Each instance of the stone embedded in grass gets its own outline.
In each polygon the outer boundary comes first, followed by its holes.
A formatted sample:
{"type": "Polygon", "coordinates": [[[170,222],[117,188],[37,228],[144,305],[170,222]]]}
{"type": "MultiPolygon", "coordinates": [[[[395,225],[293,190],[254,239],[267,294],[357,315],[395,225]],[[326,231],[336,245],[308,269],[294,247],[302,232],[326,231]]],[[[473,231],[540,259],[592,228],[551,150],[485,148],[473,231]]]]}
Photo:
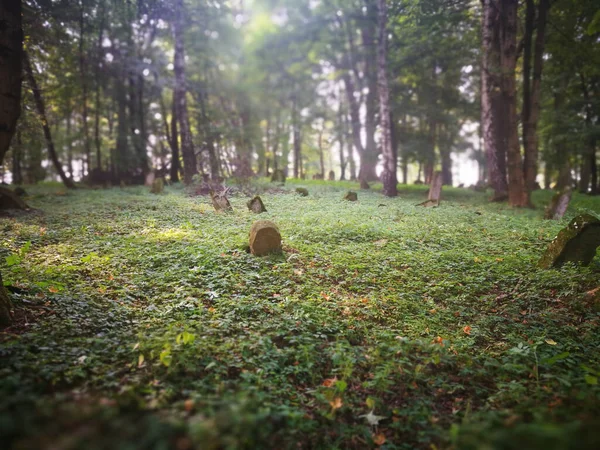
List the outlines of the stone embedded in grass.
{"type": "Polygon", "coordinates": [[[296,188],[295,192],[301,196],[305,197],[309,195],[309,193],[307,189],[305,188],[299,187],[297,188],[296,188]]]}
{"type": "Polygon", "coordinates": [[[567,262],[571,262],[580,263],[584,265],[589,265],[596,254],[596,250],[600,245],[600,219],[588,214],[583,214],[573,219],[567,227],[560,231],[556,238],[552,241],[537,265],[542,268],[558,267],[567,262]]]}
{"type": "Polygon", "coordinates": [[[328,180],[331,181],[335,181],[335,173],[332,169],[330,172],[329,170],[328,176],[328,180]]]}
{"type": "Polygon", "coordinates": [[[365,179],[360,179],[360,189],[363,190],[368,190],[370,189],[370,185],[368,183],[365,179]]]}
{"type": "Polygon", "coordinates": [[[281,170],[279,169],[274,171],[271,177],[271,182],[276,182],[285,183],[286,179],[285,173],[281,170]]]}
{"type": "Polygon", "coordinates": [[[14,192],[8,188],[0,187],[0,210],[9,209],[20,209],[24,210],[28,209],[27,204],[14,192]]]}
{"type": "Polygon", "coordinates": [[[357,193],[353,191],[349,191],[345,194],[344,199],[344,200],[351,201],[357,201],[357,193]]]}
{"type": "Polygon", "coordinates": [[[162,178],[156,178],[152,183],[150,192],[154,194],[159,194],[163,192],[164,188],[164,182],[162,178]]]}
{"type": "Polygon", "coordinates": [[[282,249],[281,242],[281,235],[276,224],[271,221],[266,220],[262,220],[254,223],[251,228],[249,238],[249,244],[251,253],[256,256],[263,256],[272,253],[280,253],[282,249]]]}
{"type": "Polygon", "coordinates": [[[247,202],[248,209],[253,212],[257,214],[259,214],[267,211],[262,200],[259,195],[257,195],[247,202]]]}
{"type": "Polygon", "coordinates": [[[210,193],[213,206],[216,211],[225,211],[229,212],[234,211],[227,197],[227,189],[223,192],[219,193],[215,193],[215,192],[211,190],[210,193]]]}
{"type": "Polygon", "coordinates": [[[555,194],[552,199],[545,212],[544,219],[560,220],[565,214],[571,199],[572,195],[572,191],[570,187],[567,187],[561,192],[555,194]]]}

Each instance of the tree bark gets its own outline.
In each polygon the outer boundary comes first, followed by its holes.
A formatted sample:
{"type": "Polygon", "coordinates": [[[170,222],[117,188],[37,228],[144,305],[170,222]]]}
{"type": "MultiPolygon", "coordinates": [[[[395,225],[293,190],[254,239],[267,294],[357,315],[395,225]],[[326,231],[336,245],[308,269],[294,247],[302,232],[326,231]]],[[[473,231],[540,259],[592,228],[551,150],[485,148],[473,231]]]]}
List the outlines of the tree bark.
{"type": "Polygon", "coordinates": [[[483,8],[482,40],[483,44],[483,58],[481,72],[481,121],[483,129],[483,138],[487,163],[489,182],[494,191],[493,200],[500,201],[506,199],[508,190],[506,168],[506,153],[503,136],[503,123],[501,69],[500,30],[501,16],[498,7],[499,2],[492,0],[482,0],[483,8]]]}
{"type": "Polygon", "coordinates": [[[171,146],[171,163],[170,174],[171,182],[176,183],[180,181],[179,177],[180,165],[180,160],[179,137],[178,129],[177,125],[178,121],[177,116],[177,104],[174,97],[173,101],[171,121],[170,125],[171,129],[170,137],[171,136],[170,142],[171,146]]]}
{"type": "Polygon", "coordinates": [[[379,153],[375,139],[377,104],[377,89],[379,82],[379,76],[377,70],[377,50],[374,36],[377,32],[378,20],[378,15],[377,0],[365,0],[366,16],[362,22],[361,32],[364,50],[364,66],[365,78],[368,91],[365,101],[365,128],[366,144],[364,150],[364,156],[361,156],[361,164],[359,174],[359,178],[368,181],[377,181],[376,167],[379,153]]]}
{"type": "Polygon", "coordinates": [[[183,19],[185,14],[183,0],[175,0],[174,4],[175,8],[172,29],[175,46],[174,65],[175,79],[174,96],[176,105],[181,138],[181,152],[183,157],[184,167],[184,182],[187,186],[192,183],[194,175],[198,174],[196,157],[192,138],[187,105],[187,100],[186,95],[187,91],[185,70],[184,29],[183,19]]]}
{"type": "Polygon", "coordinates": [[[300,178],[302,174],[302,170],[301,149],[301,140],[300,127],[297,108],[296,100],[295,95],[293,99],[292,112],[293,142],[293,175],[295,179],[300,178]]]}
{"type": "Polygon", "coordinates": [[[21,0],[3,0],[0,4],[0,46],[0,158],[0,165],[4,161],[4,157],[9,148],[13,136],[16,130],[16,126],[21,110],[21,67],[23,35],[21,25],[21,0]]]}
{"type": "Polygon", "coordinates": [[[533,31],[533,18],[535,7],[533,0],[527,0],[527,6],[523,70],[523,105],[522,124],[523,132],[525,181],[527,190],[532,191],[535,187],[538,170],[538,140],[537,129],[540,111],[541,80],[543,67],[543,56],[545,44],[545,33],[548,11],[550,7],[549,0],[540,0],[539,4],[533,64],[533,76],[530,86],[529,74],[529,62],[531,58],[531,43],[533,31]]]}
{"type": "Polygon", "coordinates": [[[338,134],[339,150],[340,170],[341,168],[340,180],[345,181],[346,163],[344,153],[345,141],[344,137],[345,131],[344,119],[343,104],[342,99],[341,92],[338,91],[338,99],[339,103],[338,108],[338,122],[337,126],[338,134]]]}
{"type": "Polygon", "coordinates": [[[22,167],[23,149],[20,129],[18,129],[16,135],[16,141],[12,148],[13,149],[12,162],[12,168],[13,184],[19,185],[23,183],[22,167]]]}
{"type": "MultiPolygon", "coordinates": [[[[22,49],[23,35],[21,21],[21,0],[1,0],[0,6],[0,58],[0,165],[4,162],[4,157],[10,146],[11,141],[16,129],[17,122],[21,112],[21,91],[22,49]]],[[[12,322],[11,303],[7,292],[3,285],[2,277],[0,273],[0,326],[6,326],[12,322]]]]}
{"type": "Polygon", "coordinates": [[[517,113],[517,93],[515,73],[518,55],[517,48],[517,22],[518,0],[506,0],[497,4],[502,10],[502,89],[502,94],[505,111],[505,134],[507,140],[508,190],[509,204],[514,207],[524,207],[530,204],[529,191],[526,187],[518,134],[517,113]]]}
{"type": "Polygon", "coordinates": [[[85,71],[86,65],[85,65],[84,42],[85,29],[84,10],[84,5],[82,0],[81,4],[79,26],[80,24],[79,55],[79,65],[82,90],[82,124],[83,138],[84,152],[86,159],[87,173],[89,174],[91,170],[91,150],[89,136],[89,129],[87,121],[88,115],[88,108],[87,93],[88,89],[87,76],[85,71]]]}
{"type": "Polygon", "coordinates": [[[55,169],[65,186],[72,189],[76,187],[73,181],[67,177],[57,156],[52,138],[51,133],[46,114],[44,102],[39,88],[35,79],[30,61],[27,52],[23,51],[23,60],[25,68],[26,77],[32,90],[37,110],[41,120],[45,138],[48,148],[48,152],[55,169]]]}
{"type": "Polygon", "coordinates": [[[393,197],[397,196],[397,159],[392,144],[392,131],[390,118],[389,95],[389,87],[387,77],[387,9],[386,0],[378,0],[378,43],[377,47],[378,73],[378,85],[380,106],[381,145],[384,165],[382,177],[383,187],[383,194],[389,197],[393,197]]]}

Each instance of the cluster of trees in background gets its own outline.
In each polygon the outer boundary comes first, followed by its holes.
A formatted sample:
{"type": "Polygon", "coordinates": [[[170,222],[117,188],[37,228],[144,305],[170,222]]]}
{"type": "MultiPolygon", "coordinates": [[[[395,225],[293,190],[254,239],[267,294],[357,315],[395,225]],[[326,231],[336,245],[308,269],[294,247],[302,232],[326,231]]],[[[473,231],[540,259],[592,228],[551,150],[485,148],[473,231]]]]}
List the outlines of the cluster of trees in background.
{"type": "Polygon", "coordinates": [[[229,176],[266,175],[279,168],[295,177],[314,176],[321,178],[332,168],[340,179],[378,180],[387,141],[401,182],[419,181],[429,183],[435,170],[441,170],[444,184],[452,184],[456,158],[477,160],[480,182],[493,186],[496,200],[507,198],[515,206],[526,206],[541,173],[545,187],[578,184],[580,191],[598,193],[597,160],[600,108],[600,14],[595,0],[390,0],[386,2],[373,0],[23,0],[24,57],[21,117],[3,164],[3,175],[11,174],[13,183],[32,183],[58,175],[67,184],[86,179],[92,182],[141,182],[150,171],[191,184],[194,175],[229,176]],[[389,107],[381,108],[378,68],[384,60],[389,107]],[[383,38],[386,53],[377,54],[383,38]]]}

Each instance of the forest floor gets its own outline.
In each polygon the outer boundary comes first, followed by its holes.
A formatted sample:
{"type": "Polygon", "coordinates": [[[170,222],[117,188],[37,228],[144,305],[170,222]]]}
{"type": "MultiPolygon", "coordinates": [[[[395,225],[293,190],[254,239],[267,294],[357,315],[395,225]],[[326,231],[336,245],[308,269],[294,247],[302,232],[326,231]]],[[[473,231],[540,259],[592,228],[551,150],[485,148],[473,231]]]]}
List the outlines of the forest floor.
{"type": "Polygon", "coordinates": [[[535,193],[536,210],[513,210],[502,204],[487,204],[485,194],[445,187],[440,208],[415,207],[426,198],[426,186],[400,186],[400,196],[391,200],[374,191],[358,191],[358,203],[342,201],[343,192],[356,183],[307,182],[286,184],[289,193],[268,190],[261,195],[269,212],[256,216],[246,209],[247,196],[232,196],[233,213],[215,213],[207,197],[189,197],[180,186],[167,187],[164,194],[152,195],[143,187],[66,191],[56,184],[29,188],[28,203],[39,211],[0,219],[0,267],[17,309],[16,325],[0,333],[0,441],[9,448],[96,449],[376,448],[395,449],[485,448],[528,449],[600,448],[600,299],[589,293],[600,286],[600,257],[589,266],[542,270],[535,265],[553,236],[578,212],[600,212],[600,197],[575,196],[564,221],[543,221],[543,208],[553,194],[541,191],[535,193]],[[284,240],[284,254],[258,258],[246,252],[249,227],[258,218],[277,222],[284,240]],[[296,185],[309,188],[309,198],[292,194],[296,185]]]}

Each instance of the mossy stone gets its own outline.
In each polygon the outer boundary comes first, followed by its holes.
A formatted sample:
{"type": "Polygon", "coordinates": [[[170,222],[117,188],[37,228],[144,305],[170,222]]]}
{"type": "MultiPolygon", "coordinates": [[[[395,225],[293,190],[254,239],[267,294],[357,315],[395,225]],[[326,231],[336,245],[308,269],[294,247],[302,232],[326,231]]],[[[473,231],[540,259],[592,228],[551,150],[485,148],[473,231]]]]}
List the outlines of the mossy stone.
{"type": "Polygon", "coordinates": [[[295,192],[301,196],[305,197],[309,195],[309,193],[307,189],[305,188],[299,187],[297,188],[296,188],[295,192]]]}
{"type": "Polygon", "coordinates": [[[276,182],[285,183],[286,179],[285,173],[281,170],[280,171],[279,169],[274,171],[271,177],[271,182],[276,182]]]}
{"type": "Polygon", "coordinates": [[[358,197],[357,198],[357,193],[353,191],[349,191],[345,194],[344,199],[344,200],[351,201],[357,201],[358,197]]]}
{"type": "Polygon", "coordinates": [[[152,182],[151,189],[151,193],[155,194],[159,194],[163,192],[164,188],[164,182],[162,178],[157,178],[152,182]]]}
{"type": "Polygon", "coordinates": [[[253,212],[257,214],[259,214],[267,211],[262,200],[259,195],[257,195],[247,202],[248,209],[253,212]]]}
{"type": "Polygon", "coordinates": [[[256,256],[263,256],[272,253],[280,253],[282,249],[281,242],[281,235],[277,226],[274,222],[266,220],[262,220],[254,223],[251,228],[249,236],[249,244],[251,253],[256,256]]]}
{"type": "Polygon", "coordinates": [[[538,263],[539,267],[544,268],[557,267],[562,265],[567,262],[571,262],[580,263],[584,265],[589,265],[593,259],[596,253],[596,249],[600,246],[600,220],[589,214],[584,214],[578,216],[571,221],[567,227],[560,231],[556,238],[552,241],[544,254],[538,263]]]}

